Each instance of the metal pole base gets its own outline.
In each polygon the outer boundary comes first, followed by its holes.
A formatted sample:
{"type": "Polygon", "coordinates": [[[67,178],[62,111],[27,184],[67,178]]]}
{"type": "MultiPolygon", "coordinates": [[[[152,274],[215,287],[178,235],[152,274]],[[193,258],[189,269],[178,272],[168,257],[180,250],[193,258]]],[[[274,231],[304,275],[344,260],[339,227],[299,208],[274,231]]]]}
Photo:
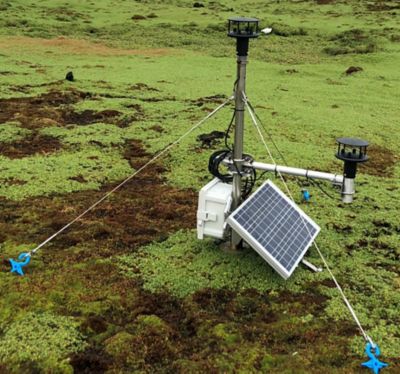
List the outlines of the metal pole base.
{"type": "Polygon", "coordinates": [[[222,242],[219,246],[219,247],[223,252],[231,254],[237,254],[241,252],[241,248],[242,248],[240,244],[235,246],[232,245],[231,241],[225,241],[227,242],[222,242]]]}

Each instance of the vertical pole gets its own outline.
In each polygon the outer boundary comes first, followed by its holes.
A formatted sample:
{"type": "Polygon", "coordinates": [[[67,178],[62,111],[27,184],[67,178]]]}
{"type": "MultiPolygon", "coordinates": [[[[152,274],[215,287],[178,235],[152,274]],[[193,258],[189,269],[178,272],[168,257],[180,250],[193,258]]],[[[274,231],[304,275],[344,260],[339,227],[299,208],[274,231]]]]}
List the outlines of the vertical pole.
{"type": "MultiPolygon", "coordinates": [[[[247,53],[244,55],[237,54],[237,84],[235,90],[235,122],[234,145],[233,157],[235,165],[235,173],[233,176],[233,193],[232,210],[235,210],[241,204],[241,192],[242,188],[241,177],[241,173],[243,166],[243,152],[244,130],[244,116],[245,104],[243,98],[243,93],[245,93],[246,71],[247,57],[247,53]]],[[[238,249],[241,243],[241,237],[232,230],[231,243],[231,249],[238,249]]]]}

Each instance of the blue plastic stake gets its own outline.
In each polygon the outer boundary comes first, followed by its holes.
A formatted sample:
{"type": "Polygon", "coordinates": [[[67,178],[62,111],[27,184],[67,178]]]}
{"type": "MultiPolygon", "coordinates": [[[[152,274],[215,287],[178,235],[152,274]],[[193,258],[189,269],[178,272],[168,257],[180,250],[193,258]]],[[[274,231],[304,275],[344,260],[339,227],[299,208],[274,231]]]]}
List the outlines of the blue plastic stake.
{"type": "Polygon", "coordinates": [[[308,202],[309,202],[311,197],[309,191],[306,189],[302,189],[302,195],[303,201],[308,202]]]}
{"type": "Polygon", "coordinates": [[[18,256],[18,260],[23,261],[21,260],[25,260],[22,262],[18,262],[12,259],[9,260],[11,265],[11,270],[12,274],[14,272],[22,276],[24,275],[22,268],[23,267],[29,264],[29,263],[31,259],[31,255],[28,253],[24,253],[26,252],[22,253],[18,256]]]}
{"type": "Polygon", "coordinates": [[[379,374],[379,373],[381,369],[388,366],[388,364],[380,361],[377,357],[380,356],[380,350],[377,344],[374,349],[376,354],[372,353],[372,347],[369,341],[366,345],[365,352],[370,359],[370,360],[361,364],[363,366],[371,369],[371,372],[372,370],[374,374],[379,374]]]}

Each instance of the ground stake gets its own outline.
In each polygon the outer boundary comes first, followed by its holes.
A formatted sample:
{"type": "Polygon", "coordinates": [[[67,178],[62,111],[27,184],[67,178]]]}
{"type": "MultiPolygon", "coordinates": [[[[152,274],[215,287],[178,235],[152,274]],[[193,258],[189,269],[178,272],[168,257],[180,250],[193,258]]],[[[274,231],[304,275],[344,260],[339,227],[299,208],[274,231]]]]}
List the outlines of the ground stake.
{"type": "Polygon", "coordinates": [[[18,256],[18,260],[20,260],[23,262],[19,262],[15,260],[11,259],[9,259],[11,266],[11,273],[15,272],[17,274],[23,276],[24,274],[23,270],[21,269],[25,266],[28,265],[31,259],[31,255],[28,253],[23,252],[18,256]]]}

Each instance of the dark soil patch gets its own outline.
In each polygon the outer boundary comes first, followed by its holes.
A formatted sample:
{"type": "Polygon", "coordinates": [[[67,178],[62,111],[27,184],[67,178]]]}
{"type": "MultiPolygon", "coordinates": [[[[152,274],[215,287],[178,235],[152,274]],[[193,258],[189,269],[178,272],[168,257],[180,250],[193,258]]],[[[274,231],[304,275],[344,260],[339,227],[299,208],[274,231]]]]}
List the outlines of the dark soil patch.
{"type": "Polygon", "coordinates": [[[154,125],[149,128],[154,131],[159,133],[163,133],[164,132],[164,128],[163,130],[162,126],[158,125],[154,125]]]}
{"type": "Polygon", "coordinates": [[[352,54],[361,54],[372,53],[378,50],[378,45],[377,40],[373,34],[360,29],[351,29],[337,34],[329,40],[336,43],[334,45],[324,48],[325,52],[331,55],[352,54]]]}
{"type": "Polygon", "coordinates": [[[2,179],[0,177],[0,184],[4,185],[11,186],[23,185],[27,183],[27,182],[16,178],[12,178],[2,179]]]}
{"type": "Polygon", "coordinates": [[[350,75],[355,73],[363,71],[363,68],[361,67],[352,66],[350,67],[345,71],[346,75],[350,75]]]}
{"type": "Polygon", "coordinates": [[[382,228],[389,228],[389,230],[392,226],[393,225],[389,222],[382,220],[376,219],[372,221],[372,222],[375,227],[382,228]]]}
{"type": "Polygon", "coordinates": [[[108,369],[110,362],[112,358],[104,351],[100,349],[91,347],[85,351],[80,353],[74,354],[71,358],[70,363],[73,367],[75,372],[84,373],[104,373],[108,369]]]}
{"type": "Polygon", "coordinates": [[[78,175],[78,176],[71,177],[68,179],[76,181],[80,183],[87,183],[87,181],[82,175],[78,175]]]}
{"type": "Polygon", "coordinates": [[[82,325],[81,328],[89,334],[91,332],[96,334],[105,332],[107,329],[107,322],[104,317],[95,315],[93,314],[88,317],[82,325]]]}
{"type": "Polygon", "coordinates": [[[146,102],[156,102],[171,101],[175,101],[177,100],[176,97],[172,96],[170,97],[155,97],[143,98],[144,97],[137,98],[141,101],[146,102]]]}
{"type": "Polygon", "coordinates": [[[368,161],[360,165],[360,172],[365,173],[371,175],[383,177],[393,177],[393,170],[396,163],[396,155],[390,150],[381,146],[377,145],[371,145],[368,149],[368,153],[369,159],[368,161]]]}
{"type": "Polygon", "coordinates": [[[359,240],[353,243],[345,245],[347,246],[345,247],[349,250],[365,249],[369,244],[368,240],[362,239],[359,240]]]}
{"type": "Polygon", "coordinates": [[[38,133],[33,133],[28,136],[20,140],[9,143],[0,143],[0,154],[4,156],[12,159],[21,158],[37,154],[47,155],[61,149],[62,145],[60,141],[56,138],[48,135],[42,135],[38,133]]]}
{"type": "Polygon", "coordinates": [[[72,124],[85,125],[94,123],[99,122],[112,123],[116,123],[115,119],[122,115],[122,113],[118,111],[114,110],[105,110],[98,112],[91,110],[85,110],[81,112],[76,112],[72,110],[65,110],[63,113],[63,122],[66,124],[72,124]]]}
{"type": "MultiPolygon", "coordinates": [[[[140,140],[128,140],[125,144],[124,158],[128,161],[132,168],[136,169],[141,167],[148,159],[151,155],[144,149],[143,144],[140,140]]],[[[161,166],[159,164],[156,168],[161,171],[161,166]]]]}
{"type": "Polygon", "coordinates": [[[15,121],[20,122],[22,127],[30,129],[36,129],[49,126],[60,126],[70,124],[85,125],[100,122],[114,124],[121,127],[127,127],[131,122],[143,118],[143,109],[139,106],[134,106],[136,113],[131,116],[123,116],[122,113],[116,110],[104,110],[100,111],[88,110],[77,112],[73,109],[72,105],[86,99],[94,100],[96,98],[91,94],[71,89],[63,92],[54,90],[36,97],[14,98],[0,100],[0,106],[2,109],[0,113],[0,123],[11,121],[15,121]]]}
{"type": "Polygon", "coordinates": [[[191,103],[199,107],[202,107],[203,105],[212,103],[217,104],[222,104],[227,98],[226,96],[221,94],[217,94],[217,95],[210,96],[199,98],[195,100],[190,100],[191,103]]]}
{"type": "Polygon", "coordinates": [[[0,124],[9,121],[19,121],[23,127],[33,129],[44,126],[64,123],[63,116],[63,111],[59,107],[63,105],[71,105],[83,100],[91,97],[91,94],[75,90],[69,90],[64,92],[58,91],[52,91],[35,97],[31,97],[4,99],[0,99],[0,106],[2,109],[0,112],[0,124]]]}
{"type": "Polygon", "coordinates": [[[132,85],[130,88],[133,90],[138,90],[143,91],[141,90],[156,92],[161,92],[158,89],[151,87],[143,83],[139,83],[132,85]]]}
{"type": "MultiPolygon", "coordinates": [[[[107,257],[116,253],[131,251],[136,247],[155,240],[164,238],[170,233],[180,229],[191,228],[195,226],[195,219],[197,199],[195,192],[188,190],[179,190],[166,185],[162,174],[165,170],[161,165],[153,164],[128,183],[115,194],[97,207],[78,223],[54,240],[50,247],[58,250],[73,247],[81,243],[94,249],[76,253],[70,251],[66,252],[65,256],[77,260],[88,257],[107,257]]],[[[84,191],[52,198],[37,198],[17,203],[0,198],[0,208],[2,212],[0,219],[0,232],[8,232],[9,238],[19,242],[41,242],[58,230],[113,188],[116,184],[103,186],[100,191],[84,191]]],[[[135,170],[147,162],[150,156],[142,147],[140,141],[131,141],[126,144],[125,156],[135,170]]],[[[78,181],[84,181],[77,176],[78,181]]]]}
{"type": "Polygon", "coordinates": [[[348,234],[353,232],[353,228],[348,224],[329,223],[328,222],[327,227],[328,229],[332,229],[336,231],[338,233],[348,234]]]}
{"type": "Polygon", "coordinates": [[[139,114],[143,114],[144,112],[143,108],[138,104],[128,104],[127,103],[126,108],[133,109],[139,114]]]}
{"type": "Polygon", "coordinates": [[[308,313],[317,314],[325,309],[326,303],[328,299],[325,295],[321,295],[313,286],[304,293],[296,294],[288,291],[284,291],[272,301],[277,304],[283,306],[290,313],[296,315],[301,315],[307,312],[308,313]]]}
{"type": "Polygon", "coordinates": [[[400,4],[396,4],[396,1],[392,1],[388,0],[388,1],[377,0],[373,3],[368,2],[367,7],[368,11],[391,11],[395,10],[400,9],[400,4]]]}
{"type": "Polygon", "coordinates": [[[377,249],[389,249],[393,251],[394,251],[394,247],[393,249],[388,243],[383,242],[379,240],[372,240],[371,243],[372,248],[377,249]]]}
{"type": "Polygon", "coordinates": [[[234,299],[235,293],[232,291],[225,289],[203,289],[205,290],[200,290],[193,294],[192,301],[197,305],[200,310],[203,310],[209,313],[219,314],[223,315],[226,310],[228,304],[234,299]]]}
{"type": "Polygon", "coordinates": [[[134,15],[130,18],[133,20],[145,20],[146,18],[145,16],[141,15],[136,14],[138,15],[134,15]]]}
{"type": "Polygon", "coordinates": [[[212,131],[212,132],[204,134],[202,134],[197,137],[197,141],[201,142],[201,148],[209,148],[221,142],[219,141],[225,137],[225,132],[217,131],[212,131]]]}

